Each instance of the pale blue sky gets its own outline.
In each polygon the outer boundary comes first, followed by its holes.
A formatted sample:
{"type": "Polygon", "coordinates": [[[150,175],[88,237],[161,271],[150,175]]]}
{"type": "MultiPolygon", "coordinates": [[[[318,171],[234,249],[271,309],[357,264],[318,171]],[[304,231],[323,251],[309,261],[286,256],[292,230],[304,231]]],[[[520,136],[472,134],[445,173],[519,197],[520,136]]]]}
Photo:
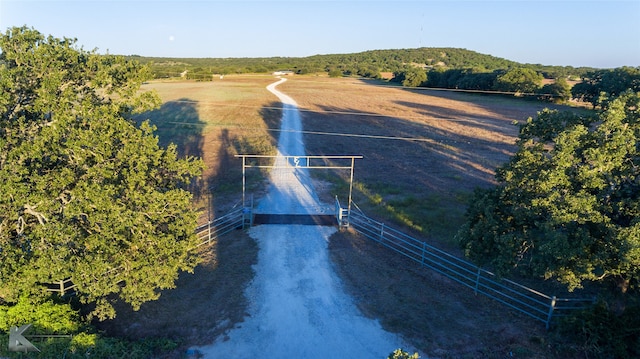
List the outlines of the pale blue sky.
{"type": "Polygon", "coordinates": [[[609,68],[623,66],[640,66],[640,0],[527,1],[521,0],[378,1],[374,0],[346,1],[309,0],[287,1],[245,1],[113,0],[109,1],[81,0],[70,1],[0,0],[0,31],[5,32],[9,27],[26,25],[48,35],[77,38],[79,44],[87,50],[97,48],[100,53],[173,57],[303,57],[318,54],[344,54],[369,50],[429,47],[448,47],[463,48],[523,63],[609,68]]]}

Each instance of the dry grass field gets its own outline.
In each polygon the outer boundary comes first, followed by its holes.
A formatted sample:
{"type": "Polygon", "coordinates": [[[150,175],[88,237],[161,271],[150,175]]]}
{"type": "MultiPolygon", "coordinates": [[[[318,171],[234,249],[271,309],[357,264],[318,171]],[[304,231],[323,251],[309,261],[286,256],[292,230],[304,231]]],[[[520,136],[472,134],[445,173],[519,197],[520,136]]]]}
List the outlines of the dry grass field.
{"type": "Polygon", "coordinates": [[[309,154],[360,154],[365,157],[356,163],[356,203],[370,215],[379,214],[384,218],[445,242],[450,241],[450,235],[462,222],[461,209],[475,187],[485,187],[494,183],[493,172],[498,165],[505,162],[513,152],[517,128],[513,123],[535,115],[542,105],[509,99],[432,90],[410,90],[397,87],[379,86],[356,79],[307,78],[284,83],[280,88],[295,98],[303,112],[304,129],[311,132],[304,137],[309,154]],[[316,135],[312,132],[333,133],[316,135]]]}
{"type": "MultiPolygon", "coordinates": [[[[508,98],[465,93],[394,87],[352,78],[337,79],[312,76],[294,76],[278,88],[298,101],[302,115],[307,153],[311,155],[357,154],[365,157],[356,162],[354,200],[365,213],[450,252],[460,254],[452,236],[463,221],[464,209],[473,189],[494,184],[493,171],[513,154],[517,129],[513,121],[523,121],[548,105],[508,98]]],[[[333,235],[329,247],[335,267],[365,315],[378,318],[387,329],[401,333],[429,358],[540,358],[569,357],[571,352],[541,324],[423,268],[349,231],[333,235]]],[[[203,221],[209,216],[224,212],[240,199],[240,161],[233,156],[240,153],[273,153],[278,135],[280,104],[264,87],[276,80],[270,76],[227,76],[213,82],[152,82],[144,88],[157,90],[164,102],[162,109],[144,115],[156,125],[161,143],[175,142],[181,154],[202,156],[207,166],[202,183],[196,188],[203,221]],[[212,188],[213,196],[209,198],[206,188],[212,188]]],[[[256,245],[242,230],[220,239],[203,254],[203,262],[194,273],[181,275],[176,289],[164,292],[158,301],[146,304],[138,312],[124,311],[116,320],[103,324],[102,328],[112,333],[134,337],[151,336],[168,336],[181,339],[185,346],[207,343],[243,318],[246,303],[241,291],[253,276],[251,266],[256,260],[256,245]]],[[[345,174],[318,171],[314,173],[325,200],[331,201],[335,195],[346,201],[345,174]]],[[[251,189],[259,196],[260,184],[251,189]]]]}
{"type": "Polygon", "coordinates": [[[280,104],[273,107],[273,95],[266,91],[265,87],[274,81],[272,76],[247,75],[214,82],[172,81],[146,83],[142,90],[156,90],[163,102],[162,107],[155,111],[141,115],[140,119],[149,119],[157,128],[157,134],[162,145],[172,143],[177,144],[180,155],[201,157],[206,164],[202,183],[195,189],[198,196],[198,205],[203,214],[201,221],[206,221],[209,215],[208,206],[212,209],[211,216],[226,212],[230,206],[236,205],[241,189],[241,161],[233,156],[242,153],[274,153],[276,141],[271,138],[267,129],[277,124],[280,118],[280,104]],[[207,193],[214,193],[209,199],[207,193]]]}

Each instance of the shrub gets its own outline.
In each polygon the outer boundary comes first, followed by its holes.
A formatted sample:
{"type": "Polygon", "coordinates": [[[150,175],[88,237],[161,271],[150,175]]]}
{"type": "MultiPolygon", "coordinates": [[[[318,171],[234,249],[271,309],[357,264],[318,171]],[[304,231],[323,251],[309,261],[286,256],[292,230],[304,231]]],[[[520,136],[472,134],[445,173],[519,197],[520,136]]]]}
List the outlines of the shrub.
{"type": "Polygon", "coordinates": [[[47,333],[65,333],[75,332],[80,329],[80,323],[78,313],[72,309],[68,303],[60,303],[52,300],[40,301],[23,295],[15,305],[4,305],[0,306],[0,331],[8,332],[11,327],[32,324],[35,330],[47,333]]]}
{"type": "Polygon", "coordinates": [[[387,359],[418,359],[419,357],[418,353],[410,354],[407,352],[401,349],[396,349],[394,352],[389,355],[387,359]]]}
{"type": "Polygon", "coordinates": [[[640,303],[626,307],[622,313],[615,313],[603,301],[593,307],[577,315],[566,319],[559,325],[558,331],[562,335],[581,346],[583,351],[596,358],[616,358],[623,359],[640,357],[640,321],[640,303]]]}

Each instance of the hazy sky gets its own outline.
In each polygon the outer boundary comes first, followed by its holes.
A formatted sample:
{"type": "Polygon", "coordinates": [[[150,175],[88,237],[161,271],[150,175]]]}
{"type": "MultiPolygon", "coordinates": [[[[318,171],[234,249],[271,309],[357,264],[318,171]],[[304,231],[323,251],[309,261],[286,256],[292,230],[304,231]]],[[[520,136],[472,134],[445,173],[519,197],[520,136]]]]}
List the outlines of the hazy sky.
{"type": "Polygon", "coordinates": [[[85,50],[97,49],[101,53],[131,55],[177,57],[303,57],[318,54],[342,54],[371,50],[428,47],[448,47],[463,48],[523,63],[599,67],[640,66],[640,0],[533,1],[517,0],[382,1],[370,0],[350,1],[308,0],[286,1],[242,1],[116,0],[106,1],[86,0],[64,1],[0,0],[0,31],[5,32],[9,27],[27,25],[47,35],[76,38],[85,50]]]}

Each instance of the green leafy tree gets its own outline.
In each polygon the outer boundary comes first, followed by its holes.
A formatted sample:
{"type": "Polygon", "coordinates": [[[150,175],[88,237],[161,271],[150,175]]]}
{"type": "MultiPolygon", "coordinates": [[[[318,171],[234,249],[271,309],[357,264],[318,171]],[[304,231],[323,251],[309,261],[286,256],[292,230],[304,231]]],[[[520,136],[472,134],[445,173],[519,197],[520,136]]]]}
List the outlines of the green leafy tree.
{"type": "Polygon", "coordinates": [[[534,70],[529,68],[516,67],[506,71],[503,75],[498,75],[494,86],[496,90],[501,91],[520,93],[535,93],[541,86],[543,77],[534,70]]]}
{"type": "Polygon", "coordinates": [[[399,75],[394,75],[397,79],[403,86],[410,87],[415,87],[419,86],[427,80],[427,76],[426,71],[420,68],[414,67],[409,67],[397,74],[399,75]]]}
{"type": "Polygon", "coordinates": [[[456,84],[456,88],[462,89],[475,90],[492,90],[497,76],[495,73],[487,72],[483,72],[470,69],[465,72],[463,77],[459,79],[458,83],[456,84]]]}
{"type": "Polygon", "coordinates": [[[571,90],[572,97],[580,101],[587,102],[591,103],[594,109],[595,109],[599,101],[599,90],[595,83],[590,80],[583,79],[582,81],[574,85],[571,90]]]}
{"type": "Polygon", "coordinates": [[[545,100],[551,101],[557,103],[564,103],[571,99],[571,87],[568,83],[564,78],[558,78],[552,83],[544,85],[541,89],[539,93],[544,94],[540,97],[545,100]]]}
{"type": "Polygon", "coordinates": [[[192,269],[198,260],[188,251],[195,243],[194,231],[197,215],[191,208],[192,195],[184,189],[202,170],[201,160],[194,158],[178,159],[175,145],[161,149],[151,127],[147,122],[136,128],[132,115],[157,107],[160,102],[155,93],[138,91],[150,74],[146,67],[117,56],[105,56],[75,48],[75,39],[46,37],[32,28],[10,28],[0,38],[0,201],[0,303],[10,306],[26,296],[34,303],[49,296],[44,284],[70,278],[80,301],[90,305],[91,315],[102,319],[116,316],[110,301],[117,297],[137,308],[141,303],[158,298],[158,289],[172,287],[179,271],[192,269]]]}
{"type": "Polygon", "coordinates": [[[583,76],[582,81],[574,86],[571,90],[572,96],[577,99],[586,102],[590,102],[595,109],[598,106],[606,106],[609,100],[616,98],[629,89],[636,92],[640,92],[640,67],[620,67],[622,68],[600,70],[588,72],[583,76]]]}
{"type": "Polygon", "coordinates": [[[328,70],[328,75],[333,78],[342,77],[343,74],[342,71],[336,68],[332,68],[328,70]]]}
{"type": "Polygon", "coordinates": [[[512,160],[497,171],[498,187],[477,192],[467,213],[467,223],[457,235],[467,255],[479,264],[488,266],[503,274],[517,268],[531,275],[557,279],[571,290],[581,287],[585,281],[597,281],[612,280],[624,291],[637,286],[640,275],[640,139],[640,93],[628,93],[610,103],[609,108],[592,118],[584,118],[570,113],[545,110],[522,126],[519,134],[518,149],[512,160]]]}

